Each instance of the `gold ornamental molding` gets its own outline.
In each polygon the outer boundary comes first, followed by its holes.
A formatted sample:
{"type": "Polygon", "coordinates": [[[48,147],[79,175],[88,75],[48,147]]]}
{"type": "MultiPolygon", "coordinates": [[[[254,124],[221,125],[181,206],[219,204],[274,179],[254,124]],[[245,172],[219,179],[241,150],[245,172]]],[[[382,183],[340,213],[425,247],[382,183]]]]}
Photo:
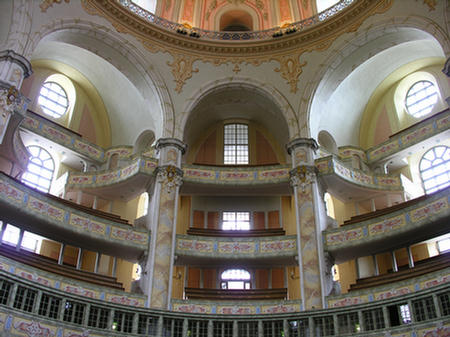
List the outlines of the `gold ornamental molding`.
{"type": "Polygon", "coordinates": [[[275,61],[279,62],[279,67],[275,69],[290,86],[291,92],[296,93],[298,89],[298,81],[306,62],[300,62],[301,55],[306,52],[325,50],[342,34],[356,31],[367,18],[373,15],[386,12],[393,5],[393,0],[359,0],[355,2],[341,12],[324,21],[299,32],[267,40],[248,40],[244,41],[212,40],[191,37],[177,33],[152,23],[131,12],[115,0],[82,0],[83,9],[90,14],[102,16],[110,22],[118,32],[130,34],[137,38],[151,53],[166,52],[172,56],[174,62],[169,62],[176,86],[175,90],[180,93],[184,85],[194,72],[199,72],[194,67],[195,61],[209,62],[216,66],[227,64],[233,64],[235,73],[240,72],[240,65],[249,64],[257,66],[266,62],[275,61]]]}

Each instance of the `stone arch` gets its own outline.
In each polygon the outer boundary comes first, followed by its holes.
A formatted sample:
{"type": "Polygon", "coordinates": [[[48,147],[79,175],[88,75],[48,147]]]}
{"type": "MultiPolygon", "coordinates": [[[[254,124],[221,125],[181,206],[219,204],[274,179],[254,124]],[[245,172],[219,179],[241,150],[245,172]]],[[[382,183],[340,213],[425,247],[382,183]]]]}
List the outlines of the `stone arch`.
{"type": "Polygon", "coordinates": [[[151,130],[145,130],[138,136],[135,142],[133,153],[135,153],[139,154],[148,151],[151,147],[155,140],[155,133],[151,130]]]}
{"type": "Polygon", "coordinates": [[[161,108],[161,113],[156,122],[155,129],[159,131],[157,137],[173,137],[174,112],[172,100],[170,96],[169,91],[161,75],[149,64],[148,59],[141,51],[128,40],[122,37],[120,34],[109,28],[89,21],[76,19],[62,19],[42,26],[39,31],[33,33],[28,47],[25,51],[26,58],[30,58],[32,54],[40,43],[47,40],[65,42],[89,51],[102,58],[118,70],[132,83],[145,99],[148,99],[151,93],[157,101],[157,105],[161,108]],[[80,36],[87,38],[95,39],[100,46],[105,46],[129,61],[123,63],[119,57],[114,57],[108,54],[106,49],[98,48],[92,49],[80,36]],[[71,39],[71,33],[77,33],[77,39],[71,39]]]}
{"type": "MultiPolygon", "coordinates": [[[[412,16],[410,17],[397,17],[393,20],[381,20],[371,24],[368,28],[364,26],[350,36],[340,37],[329,49],[328,53],[322,53],[328,56],[315,71],[315,75],[309,82],[304,85],[298,109],[300,130],[302,137],[315,137],[320,128],[312,130],[311,119],[315,112],[314,108],[315,100],[325,97],[331,93],[357,68],[370,59],[396,46],[410,42],[419,41],[426,41],[440,46],[442,54],[450,55],[450,40],[448,36],[442,29],[426,18],[412,16]],[[358,55],[358,63],[351,63],[350,56],[354,53],[359,53],[365,51],[365,55],[358,55]],[[382,38],[388,34],[392,35],[393,39],[379,43],[373,42],[382,38]],[[367,48],[360,48],[367,45],[367,48]]],[[[349,144],[342,144],[338,142],[338,146],[349,144]]]]}
{"type": "Polygon", "coordinates": [[[330,133],[324,130],[321,130],[318,135],[318,142],[320,146],[330,153],[333,154],[337,155],[338,154],[338,150],[336,142],[333,137],[330,133]]]}
{"type": "Polygon", "coordinates": [[[224,78],[208,82],[196,91],[190,99],[189,98],[181,114],[182,118],[178,121],[175,133],[175,138],[183,139],[185,135],[186,124],[193,110],[204,98],[213,93],[222,90],[232,88],[239,88],[255,92],[271,100],[277,107],[281,113],[283,121],[286,125],[289,134],[288,137],[290,140],[299,137],[298,120],[290,104],[282,94],[270,84],[260,82],[254,79],[243,77],[235,77],[231,78],[224,78]]]}

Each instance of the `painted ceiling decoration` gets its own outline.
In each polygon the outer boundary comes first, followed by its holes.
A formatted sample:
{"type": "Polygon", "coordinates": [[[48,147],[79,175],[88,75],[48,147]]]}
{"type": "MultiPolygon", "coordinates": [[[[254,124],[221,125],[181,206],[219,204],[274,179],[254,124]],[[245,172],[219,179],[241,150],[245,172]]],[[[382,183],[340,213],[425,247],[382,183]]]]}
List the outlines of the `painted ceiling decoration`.
{"type": "Polygon", "coordinates": [[[186,83],[198,69],[194,68],[194,63],[198,61],[211,63],[216,66],[227,64],[232,64],[236,73],[240,71],[239,65],[244,64],[258,66],[265,62],[275,61],[279,63],[279,67],[274,69],[289,84],[291,93],[297,93],[299,78],[306,63],[299,60],[303,53],[308,52],[326,50],[334,40],[343,34],[356,31],[361,24],[370,16],[387,11],[392,5],[392,0],[365,0],[357,1],[346,9],[344,14],[340,13],[321,23],[315,25],[300,34],[291,34],[282,38],[262,41],[252,40],[248,42],[241,41],[237,44],[230,41],[209,41],[182,35],[151,23],[133,13],[116,1],[108,1],[82,0],[83,7],[88,13],[102,16],[111,22],[118,32],[132,34],[152,53],[165,52],[172,56],[174,62],[166,62],[170,68],[176,85],[175,91],[180,93],[186,83]]]}

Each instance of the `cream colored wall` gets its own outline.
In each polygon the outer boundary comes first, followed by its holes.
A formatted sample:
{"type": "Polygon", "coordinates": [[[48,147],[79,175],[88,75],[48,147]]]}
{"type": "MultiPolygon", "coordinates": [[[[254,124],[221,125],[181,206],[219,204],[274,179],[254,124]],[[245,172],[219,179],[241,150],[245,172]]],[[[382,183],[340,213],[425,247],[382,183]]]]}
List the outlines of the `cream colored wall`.
{"type": "Polygon", "coordinates": [[[74,69],[68,66],[55,61],[45,60],[37,60],[32,62],[33,70],[33,75],[24,81],[22,88],[23,93],[31,99],[29,109],[44,116],[45,118],[54,120],[57,123],[76,132],[81,134],[85,133],[92,134],[91,130],[84,130],[81,123],[84,114],[87,110],[89,113],[88,119],[92,122],[95,134],[95,141],[92,139],[88,139],[101,147],[106,148],[111,147],[111,133],[108,116],[102,100],[96,90],[88,80],[74,69]],[[58,119],[54,119],[43,112],[38,103],[39,92],[42,85],[48,77],[54,74],[62,74],[70,81],[75,90],[75,98],[69,107],[69,113],[58,119]]]}
{"type": "Polygon", "coordinates": [[[390,134],[393,134],[416,123],[425,118],[429,117],[433,114],[442,111],[448,107],[445,98],[450,96],[450,89],[449,82],[442,70],[445,60],[444,58],[433,57],[435,58],[425,58],[402,66],[385,79],[377,88],[372,95],[362,116],[360,128],[360,146],[366,149],[376,145],[382,141],[387,139],[386,135],[382,137],[377,137],[376,132],[382,132],[385,128],[390,128],[390,134]],[[430,80],[438,86],[439,92],[439,97],[435,107],[430,115],[417,119],[408,114],[405,109],[404,103],[405,95],[412,84],[423,79],[430,80]],[[377,127],[383,125],[383,128],[377,127]]]}
{"type": "Polygon", "coordinates": [[[249,135],[249,164],[251,165],[256,164],[256,131],[259,131],[263,135],[270,145],[277,158],[277,161],[281,164],[285,164],[286,162],[285,150],[281,147],[268,130],[258,123],[252,121],[242,120],[227,120],[213,125],[204,132],[203,132],[201,136],[190,144],[186,158],[186,162],[191,163],[195,162],[195,159],[200,148],[214,131],[216,131],[216,151],[215,156],[216,160],[216,164],[223,164],[224,135],[223,130],[224,125],[230,123],[243,123],[248,125],[249,135]]]}

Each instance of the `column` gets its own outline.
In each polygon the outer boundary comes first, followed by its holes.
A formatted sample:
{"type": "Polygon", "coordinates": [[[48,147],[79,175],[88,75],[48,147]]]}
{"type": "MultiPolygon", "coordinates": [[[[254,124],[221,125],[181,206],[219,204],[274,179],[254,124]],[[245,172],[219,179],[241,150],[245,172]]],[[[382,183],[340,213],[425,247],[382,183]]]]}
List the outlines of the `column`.
{"type": "Polygon", "coordinates": [[[157,140],[156,148],[160,154],[159,164],[156,181],[152,195],[152,208],[150,211],[153,216],[150,226],[152,235],[151,239],[149,255],[146,266],[148,276],[146,289],[148,293],[150,306],[151,308],[169,309],[170,304],[174,258],[176,234],[176,229],[179,188],[182,182],[181,158],[186,149],[186,145],[177,139],[167,138],[157,140]]]}
{"type": "Polygon", "coordinates": [[[28,103],[28,99],[19,94],[19,90],[22,84],[24,78],[30,76],[32,72],[30,62],[20,54],[18,54],[12,50],[5,50],[0,52],[0,144],[2,144],[6,134],[6,130],[10,127],[14,129],[21,121],[26,112],[26,107],[28,103]]]}
{"type": "Polygon", "coordinates": [[[394,272],[398,272],[398,267],[396,258],[395,253],[395,251],[391,251],[392,268],[394,272]]]}
{"type": "Polygon", "coordinates": [[[407,246],[407,252],[408,258],[409,268],[414,268],[414,260],[411,248],[411,246],[407,246]]]}
{"type": "Polygon", "coordinates": [[[321,190],[317,180],[316,171],[314,164],[314,154],[318,146],[314,139],[300,138],[292,141],[287,145],[287,150],[292,159],[292,170],[290,171],[291,185],[293,187],[296,206],[296,216],[299,266],[300,272],[300,286],[303,310],[311,310],[325,307],[325,297],[332,291],[331,259],[325,260],[322,244],[322,232],[326,227],[327,216],[321,190]]]}
{"type": "Polygon", "coordinates": [[[80,248],[78,250],[78,255],[77,260],[76,269],[80,270],[82,265],[83,250],[84,249],[80,248]]]}
{"type": "Polygon", "coordinates": [[[98,269],[101,256],[101,254],[97,252],[95,257],[94,272],[94,273],[98,273],[98,269]]]}
{"type": "Polygon", "coordinates": [[[21,248],[24,235],[24,230],[22,229],[20,229],[18,241],[16,247],[16,251],[20,251],[21,248]]]}
{"type": "MultiPolygon", "coordinates": [[[[450,77],[450,56],[446,61],[446,62],[442,71],[447,77],[450,77]]],[[[450,106],[450,97],[446,97],[445,99],[448,105],[450,106]]]]}
{"type": "Polygon", "coordinates": [[[66,248],[66,244],[65,243],[61,243],[59,255],[58,260],[58,264],[61,265],[63,264],[65,248],[66,248]]]}

